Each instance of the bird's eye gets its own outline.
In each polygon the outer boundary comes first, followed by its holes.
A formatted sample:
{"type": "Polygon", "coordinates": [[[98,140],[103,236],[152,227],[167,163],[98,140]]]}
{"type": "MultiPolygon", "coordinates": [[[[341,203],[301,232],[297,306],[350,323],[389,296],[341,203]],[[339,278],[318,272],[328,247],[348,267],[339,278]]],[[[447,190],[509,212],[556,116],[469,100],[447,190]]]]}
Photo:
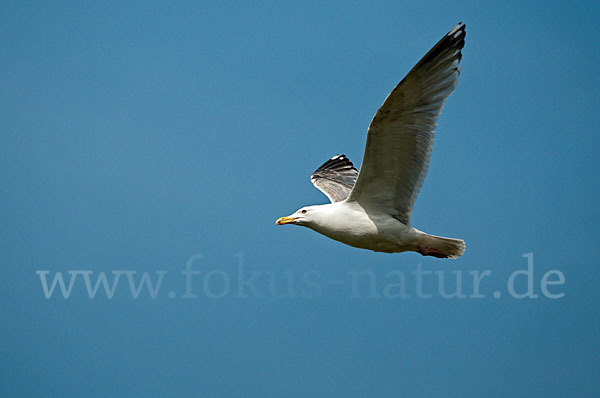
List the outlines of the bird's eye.
{"type": "Polygon", "coordinates": [[[306,211],[308,210],[305,209],[301,210],[302,215],[303,214],[306,214],[308,212],[306,211]]]}

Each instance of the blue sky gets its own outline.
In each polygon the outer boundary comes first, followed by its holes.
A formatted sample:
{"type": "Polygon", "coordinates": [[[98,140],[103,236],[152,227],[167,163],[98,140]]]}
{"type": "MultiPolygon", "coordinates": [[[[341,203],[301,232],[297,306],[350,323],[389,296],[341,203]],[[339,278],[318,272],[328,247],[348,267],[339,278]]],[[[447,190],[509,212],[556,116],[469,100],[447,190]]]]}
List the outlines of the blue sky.
{"type": "MultiPolygon", "coordinates": [[[[598,291],[599,143],[595,114],[599,99],[599,4],[550,2],[256,2],[81,2],[4,2],[0,7],[0,48],[2,52],[0,110],[1,242],[0,394],[4,396],[459,396],[596,396],[599,392],[600,295],[598,291]],[[327,199],[310,184],[308,175],[332,154],[345,153],[360,166],[368,123],[388,93],[418,60],[460,20],[468,24],[460,84],[441,114],[429,174],[415,207],[413,225],[432,234],[465,238],[468,251],[459,261],[442,260],[411,253],[389,255],[358,250],[327,239],[305,228],[274,226],[274,220],[304,205],[325,203],[327,199]],[[113,271],[137,271],[123,274],[111,300],[101,291],[91,300],[80,273],[67,300],[58,293],[46,300],[38,273],[49,270],[48,278],[76,270],[111,276],[113,271]],[[457,271],[461,271],[465,293],[472,293],[469,272],[491,272],[480,287],[485,298],[443,299],[432,275],[422,285],[434,297],[416,298],[414,271],[443,271],[450,291],[457,271]],[[514,271],[527,268],[526,253],[534,253],[533,286],[537,299],[519,299],[509,296],[506,282],[514,271]],[[147,273],[156,281],[156,271],[166,272],[155,299],[144,289],[133,299],[126,280],[147,273]],[[390,271],[406,275],[408,299],[385,296],[390,271]],[[562,272],[566,282],[548,289],[565,296],[552,300],[541,293],[542,276],[553,269],[562,272]],[[185,298],[185,264],[195,253],[193,285],[196,298],[185,298]],[[255,275],[256,296],[247,283],[239,293],[240,271],[255,275]],[[273,287],[284,292],[295,289],[291,297],[278,297],[273,287]],[[352,274],[364,273],[353,292],[352,274]]],[[[520,275],[514,289],[526,291],[525,277],[520,275]]]]}

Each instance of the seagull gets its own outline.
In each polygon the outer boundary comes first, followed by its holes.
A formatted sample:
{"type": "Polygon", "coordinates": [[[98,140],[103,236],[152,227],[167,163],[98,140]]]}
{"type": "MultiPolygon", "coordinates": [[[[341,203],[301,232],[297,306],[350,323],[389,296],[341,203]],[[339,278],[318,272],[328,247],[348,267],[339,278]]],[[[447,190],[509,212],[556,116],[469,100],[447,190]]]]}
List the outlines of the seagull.
{"type": "Polygon", "coordinates": [[[410,218],[414,204],[427,173],[434,140],[436,121],[448,96],[455,90],[460,72],[459,66],[465,41],[466,25],[460,22],[434,46],[390,93],[371,121],[368,131],[363,161],[359,173],[345,154],[334,156],[317,169],[311,176],[312,184],[327,196],[331,203],[303,207],[291,215],[277,219],[275,224],[282,225],[289,224],[307,227],[332,239],[354,247],[378,252],[393,253],[410,251],[439,258],[457,258],[463,255],[466,247],[464,240],[431,235],[411,227],[410,218]]]}

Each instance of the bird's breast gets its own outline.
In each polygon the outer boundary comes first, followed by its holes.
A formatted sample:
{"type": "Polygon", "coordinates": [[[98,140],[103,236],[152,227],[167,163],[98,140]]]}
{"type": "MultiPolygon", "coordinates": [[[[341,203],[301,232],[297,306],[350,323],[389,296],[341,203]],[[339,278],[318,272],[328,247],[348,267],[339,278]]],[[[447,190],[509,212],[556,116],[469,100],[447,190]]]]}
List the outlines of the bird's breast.
{"type": "Polygon", "coordinates": [[[330,238],[355,247],[378,251],[395,251],[405,246],[411,239],[411,228],[401,223],[392,217],[386,214],[375,214],[345,209],[341,209],[341,211],[334,213],[324,219],[318,224],[311,226],[312,229],[330,238]]]}

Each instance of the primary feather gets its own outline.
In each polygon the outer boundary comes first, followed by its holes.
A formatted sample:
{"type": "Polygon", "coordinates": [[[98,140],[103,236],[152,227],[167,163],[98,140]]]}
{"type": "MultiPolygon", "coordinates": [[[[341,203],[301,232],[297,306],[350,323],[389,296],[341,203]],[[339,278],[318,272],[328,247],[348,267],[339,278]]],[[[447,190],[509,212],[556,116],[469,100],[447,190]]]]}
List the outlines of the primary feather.
{"type": "Polygon", "coordinates": [[[318,168],[311,176],[311,182],[328,197],[331,202],[338,202],[346,199],[350,193],[357,179],[358,172],[346,155],[344,154],[334,156],[318,168]]]}

